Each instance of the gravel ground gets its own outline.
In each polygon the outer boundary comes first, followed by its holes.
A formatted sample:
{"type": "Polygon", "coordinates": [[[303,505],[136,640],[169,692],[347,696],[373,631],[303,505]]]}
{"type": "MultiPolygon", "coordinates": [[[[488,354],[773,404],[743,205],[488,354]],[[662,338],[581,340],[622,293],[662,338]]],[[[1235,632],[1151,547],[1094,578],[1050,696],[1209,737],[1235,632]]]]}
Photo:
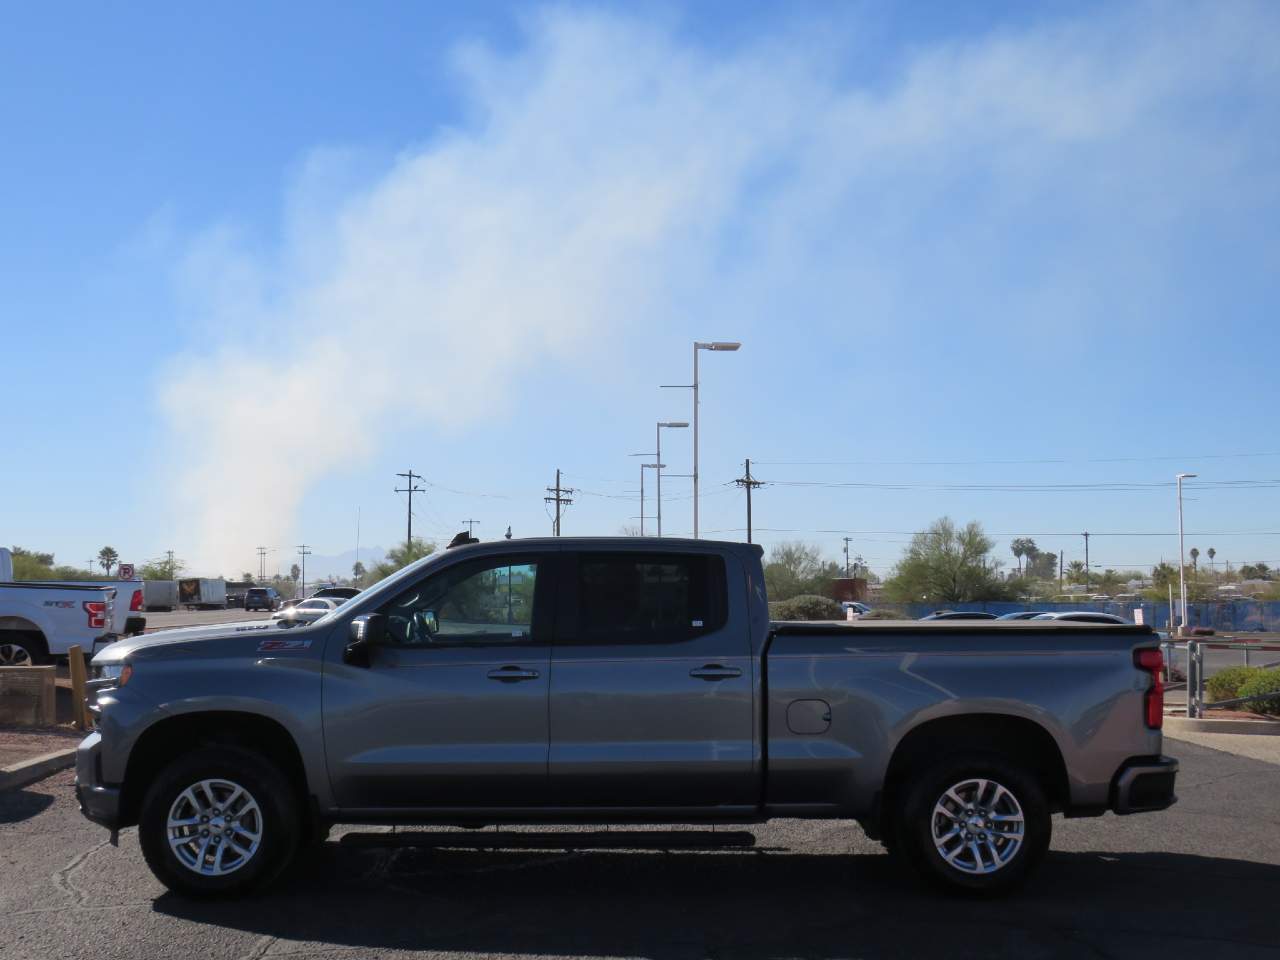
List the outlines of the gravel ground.
{"type": "Polygon", "coordinates": [[[350,849],[332,841],[259,900],[191,903],[166,893],[147,872],[131,829],[115,848],[74,809],[69,771],[0,798],[0,955],[7,960],[161,957],[235,958],[514,957],[766,960],[770,958],[1180,958],[1247,960],[1280,957],[1280,931],[1273,911],[1280,895],[1280,768],[1172,739],[1166,748],[1183,762],[1177,806],[1160,814],[1055,822],[1054,850],[1023,892],[995,902],[949,897],[920,889],[851,823],[785,820],[756,827],[757,851],[724,853],[488,852],[350,849]]]}
{"type": "Polygon", "coordinates": [[[34,727],[0,726],[0,767],[4,767],[58,750],[72,748],[84,737],[83,733],[71,727],[34,727]]]}

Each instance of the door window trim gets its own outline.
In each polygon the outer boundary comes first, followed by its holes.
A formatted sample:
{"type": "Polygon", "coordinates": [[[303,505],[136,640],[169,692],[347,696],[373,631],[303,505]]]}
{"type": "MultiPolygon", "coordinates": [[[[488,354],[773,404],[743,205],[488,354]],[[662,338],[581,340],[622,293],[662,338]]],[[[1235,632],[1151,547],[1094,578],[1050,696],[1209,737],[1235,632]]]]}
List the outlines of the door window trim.
{"type": "Polygon", "coordinates": [[[377,612],[386,616],[393,603],[406,593],[437,576],[448,576],[463,571],[478,573],[495,567],[531,565],[536,566],[533,606],[533,618],[528,635],[522,638],[512,637],[494,637],[482,640],[442,639],[426,644],[407,644],[388,639],[386,645],[399,651],[459,648],[477,649],[513,646],[548,646],[551,641],[551,627],[554,623],[556,593],[554,589],[556,560],[556,554],[535,553],[496,554],[464,559],[446,566],[434,567],[425,575],[402,589],[378,608],[377,612]]]}

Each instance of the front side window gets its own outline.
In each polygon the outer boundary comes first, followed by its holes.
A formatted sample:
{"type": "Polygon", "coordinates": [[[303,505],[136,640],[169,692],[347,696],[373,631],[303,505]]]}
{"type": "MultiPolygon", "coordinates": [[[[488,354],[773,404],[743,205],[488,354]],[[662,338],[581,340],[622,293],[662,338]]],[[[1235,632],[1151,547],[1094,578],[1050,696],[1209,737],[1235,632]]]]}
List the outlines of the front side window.
{"type": "Polygon", "coordinates": [[[388,638],[392,643],[408,646],[526,641],[532,637],[537,563],[514,564],[507,560],[493,560],[455,567],[425,579],[401,594],[385,608],[388,638]]]}
{"type": "Polygon", "coordinates": [[[701,555],[581,554],[578,567],[579,638],[588,643],[636,643],[685,641],[721,628],[727,619],[727,603],[722,559],[701,555]]]}

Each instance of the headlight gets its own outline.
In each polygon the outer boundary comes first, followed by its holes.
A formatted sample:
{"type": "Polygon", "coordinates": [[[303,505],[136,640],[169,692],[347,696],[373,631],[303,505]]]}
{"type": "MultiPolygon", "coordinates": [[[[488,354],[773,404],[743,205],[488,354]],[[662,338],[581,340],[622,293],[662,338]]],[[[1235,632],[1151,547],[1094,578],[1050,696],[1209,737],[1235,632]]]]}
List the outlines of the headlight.
{"type": "Polygon", "coordinates": [[[96,679],[107,680],[116,680],[116,687],[123,687],[128,683],[132,675],[133,669],[131,665],[127,663],[121,664],[108,664],[96,668],[96,679]]]}

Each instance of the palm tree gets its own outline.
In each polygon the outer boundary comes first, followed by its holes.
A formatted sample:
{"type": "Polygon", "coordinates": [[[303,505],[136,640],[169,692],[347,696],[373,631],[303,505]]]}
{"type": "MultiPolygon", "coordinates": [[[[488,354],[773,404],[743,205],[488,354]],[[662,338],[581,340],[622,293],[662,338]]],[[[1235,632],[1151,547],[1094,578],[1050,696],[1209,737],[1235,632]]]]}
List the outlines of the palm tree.
{"type": "Polygon", "coordinates": [[[1025,556],[1029,557],[1034,549],[1034,542],[1026,538],[1019,537],[1012,540],[1010,545],[1011,551],[1018,560],[1018,565],[1019,577],[1023,574],[1022,558],[1025,556]]]}
{"type": "Polygon", "coordinates": [[[1207,555],[1209,559],[1212,569],[1214,559],[1216,555],[1216,551],[1215,548],[1211,547],[1207,550],[1207,555]]]}
{"type": "Polygon", "coordinates": [[[1077,583],[1084,579],[1085,575],[1085,566],[1083,562],[1079,560],[1073,560],[1067,566],[1068,580],[1073,583],[1077,583]]]}
{"type": "Polygon", "coordinates": [[[1198,571],[1198,557],[1200,554],[1199,549],[1193,546],[1189,552],[1193,565],[1193,575],[1198,571]]]}
{"type": "Polygon", "coordinates": [[[118,553],[112,546],[104,546],[98,553],[97,560],[109,577],[111,569],[118,561],[118,553]]]}

